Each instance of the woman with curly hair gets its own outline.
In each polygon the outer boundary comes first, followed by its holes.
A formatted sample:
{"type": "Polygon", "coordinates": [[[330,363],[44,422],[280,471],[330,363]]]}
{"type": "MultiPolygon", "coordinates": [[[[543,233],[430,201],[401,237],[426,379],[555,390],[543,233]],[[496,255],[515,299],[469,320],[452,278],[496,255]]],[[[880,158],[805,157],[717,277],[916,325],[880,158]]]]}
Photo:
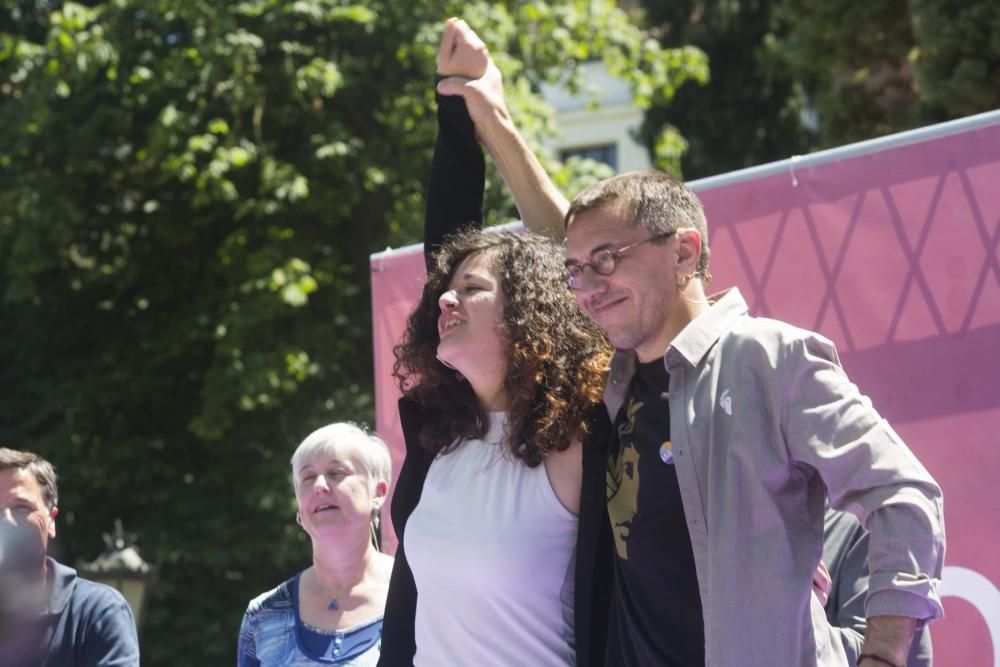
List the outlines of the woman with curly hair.
{"type": "MultiPolygon", "coordinates": [[[[542,237],[468,229],[452,233],[466,223],[482,224],[483,158],[463,99],[438,96],[439,131],[427,203],[424,239],[429,276],[396,355],[395,375],[404,395],[398,407],[408,452],[396,488],[392,514],[399,541],[386,609],[380,665],[587,665],[603,663],[609,596],[611,540],[602,498],[580,493],[584,478],[599,484],[605,473],[605,453],[592,443],[605,442],[609,424],[601,402],[610,350],[603,333],[580,312],[566,287],[563,247],[542,237]]],[[[447,75],[449,59],[470,45],[456,38],[456,22],[448,22],[439,57],[439,71],[447,75]]]]}

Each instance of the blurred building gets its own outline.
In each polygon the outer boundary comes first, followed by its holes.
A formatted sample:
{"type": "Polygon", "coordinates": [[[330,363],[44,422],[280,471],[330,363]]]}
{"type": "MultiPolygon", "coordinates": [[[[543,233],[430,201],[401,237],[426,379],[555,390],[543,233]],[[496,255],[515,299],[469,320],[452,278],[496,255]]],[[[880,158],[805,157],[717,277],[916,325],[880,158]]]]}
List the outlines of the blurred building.
{"type": "Polygon", "coordinates": [[[561,131],[551,147],[554,153],[563,160],[575,156],[586,157],[607,164],[618,173],[651,168],[651,163],[647,149],[636,140],[643,118],[643,111],[632,102],[632,94],[627,83],[612,76],[601,61],[592,61],[583,65],[587,87],[597,92],[598,107],[592,109],[594,98],[591,93],[572,94],[563,87],[551,86],[542,87],[543,96],[556,110],[556,122],[561,131]]]}

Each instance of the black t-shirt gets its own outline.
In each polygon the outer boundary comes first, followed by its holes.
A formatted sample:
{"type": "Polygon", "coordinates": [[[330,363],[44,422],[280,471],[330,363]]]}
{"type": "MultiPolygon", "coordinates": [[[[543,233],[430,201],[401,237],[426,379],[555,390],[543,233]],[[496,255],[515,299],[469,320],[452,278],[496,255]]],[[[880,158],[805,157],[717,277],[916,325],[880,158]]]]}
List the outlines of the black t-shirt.
{"type": "Polygon", "coordinates": [[[618,440],[609,455],[607,481],[608,509],[616,546],[615,571],[616,594],[612,614],[608,653],[608,666],[687,666],[704,664],[704,631],[701,604],[693,555],[671,451],[668,396],[669,376],[661,359],[640,365],[615,424],[618,440]]]}

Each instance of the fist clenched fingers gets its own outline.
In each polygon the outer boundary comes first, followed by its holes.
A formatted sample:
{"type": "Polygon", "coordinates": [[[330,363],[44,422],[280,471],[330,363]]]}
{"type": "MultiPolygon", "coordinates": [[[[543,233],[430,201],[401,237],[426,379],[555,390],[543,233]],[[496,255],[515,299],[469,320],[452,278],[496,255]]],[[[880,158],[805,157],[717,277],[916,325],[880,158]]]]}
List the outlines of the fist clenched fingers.
{"type": "Polygon", "coordinates": [[[490,63],[489,51],[484,43],[465,21],[457,18],[451,18],[446,22],[437,58],[437,70],[439,74],[447,76],[462,76],[471,79],[479,79],[485,75],[490,63]]]}

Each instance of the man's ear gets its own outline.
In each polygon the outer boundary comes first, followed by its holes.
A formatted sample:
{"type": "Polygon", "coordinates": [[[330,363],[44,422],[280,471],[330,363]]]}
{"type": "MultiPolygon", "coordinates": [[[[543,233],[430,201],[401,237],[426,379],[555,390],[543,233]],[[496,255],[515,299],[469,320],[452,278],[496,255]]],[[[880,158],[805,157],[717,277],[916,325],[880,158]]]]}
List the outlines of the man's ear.
{"type": "Polygon", "coordinates": [[[701,252],[702,242],[700,234],[695,228],[679,228],[676,233],[677,263],[677,274],[686,276],[695,272],[697,268],[698,260],[701,252]]]}
{"type": "Polygon", "coordinates": [[[59,512],[58,506],[53,505],[49,511],[48,531],[49,539],[54,539],[56,536],[56,522],[55,520],[59,512]]]}

